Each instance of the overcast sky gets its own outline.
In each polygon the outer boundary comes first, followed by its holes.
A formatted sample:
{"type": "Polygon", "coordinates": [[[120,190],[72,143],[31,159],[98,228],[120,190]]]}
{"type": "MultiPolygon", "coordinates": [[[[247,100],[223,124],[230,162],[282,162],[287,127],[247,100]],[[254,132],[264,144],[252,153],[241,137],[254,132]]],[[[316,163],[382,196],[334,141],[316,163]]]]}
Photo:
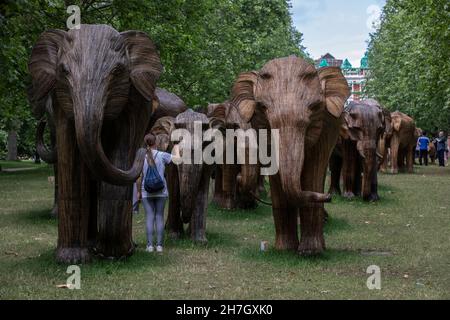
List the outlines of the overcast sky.
{"type": "Polygon", "coordinates": [[[297,29],[303,33],[303,44],[312,58],[316,59],[328,52],[339,59],[343,59],[348,58],[354,67],[359,67],[360,61],[366,50],[370,32],[373,31],[370,27],[385,3],[385,0],[291,0],[292,6],[293,21],[297,29]]]}

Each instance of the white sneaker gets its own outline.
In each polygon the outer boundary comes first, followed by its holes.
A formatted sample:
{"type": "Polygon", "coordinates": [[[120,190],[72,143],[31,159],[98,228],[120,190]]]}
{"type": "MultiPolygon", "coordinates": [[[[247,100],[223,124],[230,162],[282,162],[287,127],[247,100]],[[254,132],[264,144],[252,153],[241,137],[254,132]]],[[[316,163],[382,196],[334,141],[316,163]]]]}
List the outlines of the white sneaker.
{"type": "Polygon", "coordinates": [[[152,245],[148,245],[146,249],[147,252],[154,252],[154,247],[152,245]]]}
{"type": "Polygon", "coordinates": [[[162,253],[163,251],[163,247],[158,245],[156,248],[156,250],[158,253],[162,253]]]}

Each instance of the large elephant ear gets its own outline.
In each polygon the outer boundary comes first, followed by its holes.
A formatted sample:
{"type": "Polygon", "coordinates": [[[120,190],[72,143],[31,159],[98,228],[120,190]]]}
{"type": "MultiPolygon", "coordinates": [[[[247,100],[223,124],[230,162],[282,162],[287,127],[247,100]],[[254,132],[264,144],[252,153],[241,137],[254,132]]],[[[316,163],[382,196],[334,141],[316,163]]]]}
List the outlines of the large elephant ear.
{"type": "Polygon", "coordinates": [[[344,104],[350,95],[350,91],[346,80],[342,73],[340,68],[336,67],[326,67],[318,70],[318,74],[324,95],[328,112],[334,116],[334,117],[339,118],[344,108],[344,104]]]}
{"type": "Polygon", "coordinates": [[[256,84],[258,76],[257,72],[249,72],[241,73],[238,77],[233,86],[232,91],[231,105],[237,108],[237,109],[244,122],[249,122],[253,116],[256,108],[256,103],[254,95],[254,91],[256,84]]]}
{"type": "Polygon", "coordinates": [[[340,118],[341,124],[339,128],[339,136],[343,139],[348,139],[350,138],[350,134],[349,129],[346,118],[345,117],[343,113],[340,118]]]}
{"type": "Polygon", "coordinates": [[[125,38],[125,43],[130,65],[130,78],[133,85],[146,100],[150,101],[154,100],[155,95],[156,83],[162,71],[162,65],[156,47],[148,36],[144,32],[136,31],[127,31],[120,34],[125,38]]]}
{"type": "MultiPolygon", "coordinates": [[[[41,35],[33,47],[28,64],[28,69],[31,76],[32,84],[28,91],[28,96],[33,108],[33,109],[43,107],[48,94],[54,87],[56,80],[56,67],[59,48],[61,47],[67,33],[61,30],[50,30],[41,34],[41,35]]],[[[33,110],[33,113],[40,114],[39,110],[33,110]]]]}
{"type": "Polygon", "coordinates": [[[224,103],[208,104],[207,108],[207,112],[206,114],[209,120],[209,124],[210,128],[212,128],[222,130],[226,129],[226,119],[229,106],[227,102],[224,103]]]}

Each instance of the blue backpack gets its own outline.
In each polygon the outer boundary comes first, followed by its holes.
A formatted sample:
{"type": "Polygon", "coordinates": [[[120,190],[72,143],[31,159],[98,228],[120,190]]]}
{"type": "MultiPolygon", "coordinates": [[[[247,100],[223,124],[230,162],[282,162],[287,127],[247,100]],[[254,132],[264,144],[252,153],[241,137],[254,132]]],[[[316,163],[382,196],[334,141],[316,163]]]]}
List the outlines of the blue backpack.
{"type": "Polygon", "coordinates": [[[144,189],[149,193],[155,193],[160,191],[164,189],[164,182],[158,171],[155,163],[151,164],[148,160],[148,168],[145,176],[144,185],[144,189]]]}

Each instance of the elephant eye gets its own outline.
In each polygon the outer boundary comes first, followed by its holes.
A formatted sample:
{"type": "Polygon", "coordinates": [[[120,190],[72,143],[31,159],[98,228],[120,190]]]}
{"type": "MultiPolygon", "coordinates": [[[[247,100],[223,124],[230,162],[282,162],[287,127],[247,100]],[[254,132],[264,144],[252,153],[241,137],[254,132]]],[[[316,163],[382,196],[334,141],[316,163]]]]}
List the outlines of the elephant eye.
{"type": "Polygon", "coordinates": [[[122,64],[118,64],[112,69],[111,74],[116,75],[120,75],[125,70],[125,66],[122,64]]]}
{"type": "Polygon", "coordinates": [[[268,73],[262,73],[260,76],[262,79],[267,80],[271,79],[273,77],[268,73]]]}
{"type": "Polygon", "coordinates": [[[322,105],[322,101],[316,101],[314,102],[309,105],[309,109],[313,111],[315,111],[319,109],[320,109],[320,108],[322,105]]]}
{"type": "Polygon", "coordinates": [[[63,63],[61,63],[59,69],[60,67],[60,70],[61,74],[65,75],[65,76],[69,74],[70,73],[69,69],[67,65],[63,63]]]}

